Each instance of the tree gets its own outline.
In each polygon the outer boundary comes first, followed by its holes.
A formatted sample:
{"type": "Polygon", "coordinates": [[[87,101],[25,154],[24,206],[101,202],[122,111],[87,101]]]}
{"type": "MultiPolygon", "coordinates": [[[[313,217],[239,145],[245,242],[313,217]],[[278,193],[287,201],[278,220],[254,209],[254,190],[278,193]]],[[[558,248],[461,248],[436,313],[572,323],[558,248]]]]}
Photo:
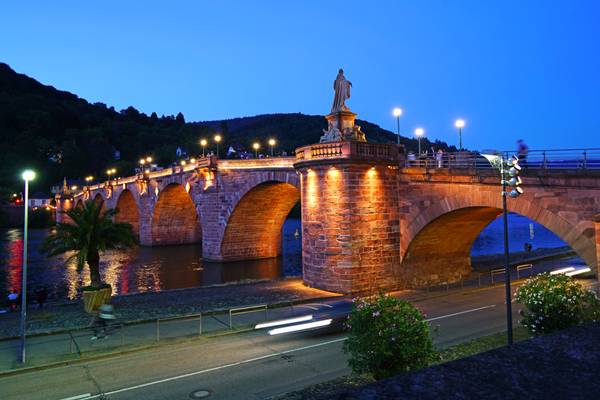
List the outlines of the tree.
{"type": "Polygon", "coordinates": [[[78,271],[82,270],[87,262],[90,273],[92,288],[99,288],[103,285],[101,280],[99,267],[100,253],[110,249],[118,249],[131,248],[139,243],[129,223],[113,223],[113,217],[118,213],[118,209],[110,209],[103,212],[102,203],[89,200],[80,207],[73,208],[65,213],[73,222],[64,222],[57,224],[56,228],[45,240],[43,249],[49,257],[70,252],[75,252],[67,259],[67,262],[76,258],[78,271]]]}
{"type": "Polygon", "coordinates": [[[436,358],[436,353],[430,335],[429,326],[421,312],[410,303],[384,294],[380,294],[374,298],[355,300],[353,309],[349,317],[348,324],[350,331],[348,338],[344,345],[344,352],[350,354],[349,364],[354,373],[371,373],[376,380],[400,373],[423,368],[436,358]]]}
{"type": "Polygon", "coordinates": [[[551,275],[547,272],[528,279],[525,284],[518,289],[515,295],[515,299],[523,304],[527,309],[519,312],[523,318],[520,323],[528,329],[531,334],[536,336],[571,327],[580,324],[600,320],[600,302],[593,292],[586,290],[573,278],[563,274],[551,275]]]}

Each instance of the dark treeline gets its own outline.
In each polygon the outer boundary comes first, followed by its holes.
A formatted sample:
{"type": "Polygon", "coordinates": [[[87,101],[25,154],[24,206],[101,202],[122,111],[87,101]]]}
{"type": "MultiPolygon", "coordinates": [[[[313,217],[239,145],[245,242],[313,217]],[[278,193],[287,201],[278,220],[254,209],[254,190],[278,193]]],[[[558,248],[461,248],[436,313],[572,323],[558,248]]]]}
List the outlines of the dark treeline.
{"type": "MultiPolygon", "coordinates": [[[[32,191],[48,192],[52,185],[60,183],[63,177],[78,180],[89,174],[102,179],[107,167],[116,167],[120,176],[131,175],[140,156],[152,155],[159,165],[168,165],[175,161],[178,146],[192,155],[200,154],[199,138],[209,139],[209,149],[215,151],[214,144],[210,140],[215,132],[222,133],[221,156],[232,145],[237,149],[251,150],[251,142],[260,141],[265,155],[270,151],[266,142],[270,136],[277,139],[276,153],[286,150],[290,155],[296,147],[318,141],[327,123],[322,116],[295,114],[275,114],[219,121],[188,123],[181,113],[174,116],[145,115],[131,106],[120,111],[101,103],[92,104],[68,92],[58,90],[12,70],[8,65],[0,63],[0,152],[2,159],[0,166],[0,200],[9,198],[10,193],[22,191],[22,184],[19,175],[24,168],[32,168],[38,171],[38,179],[32,183],[32,191]]],[[[371,142],[396,142],[394,134],[366,121],[357,121],[371,142]]],[[[403,137],[401,142],[412,150],[416,149],[416,140],[403,137]]],[[[436,142],[434,146],[449,149],[445,143],[436,142]]],[[[427,149],[432,144],[426,139],[421,142],[427,149]]]]}

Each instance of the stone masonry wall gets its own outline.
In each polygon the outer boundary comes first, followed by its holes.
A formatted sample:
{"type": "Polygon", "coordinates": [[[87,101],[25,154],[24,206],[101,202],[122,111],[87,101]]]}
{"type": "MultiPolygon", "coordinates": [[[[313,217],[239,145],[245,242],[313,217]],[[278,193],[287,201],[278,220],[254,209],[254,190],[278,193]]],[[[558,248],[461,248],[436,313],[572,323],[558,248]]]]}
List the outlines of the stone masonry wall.
{"type": "Polygon", "coordinates": [[[395,285],[394,269],[399,263],[399,238],[398,195],[396,184],[397,170],[382,166],[375,167],[364,163],[341,163],[334,166],[326,164],[314,164],[299,169],[301,173],[303,245],[303,274],[305,283],[318,288],[343,293],[355,293],[366,292],[395,285]]]}

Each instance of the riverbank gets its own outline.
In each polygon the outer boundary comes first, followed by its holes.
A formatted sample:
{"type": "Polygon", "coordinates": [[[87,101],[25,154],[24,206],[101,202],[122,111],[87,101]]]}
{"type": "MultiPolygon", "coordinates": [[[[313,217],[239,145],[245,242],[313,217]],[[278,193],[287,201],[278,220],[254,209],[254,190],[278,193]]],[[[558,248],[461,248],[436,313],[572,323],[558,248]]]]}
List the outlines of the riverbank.
{"type": "MultiPolygon", "coordinates": [[[[221,311],[232,308],[260,304],[276,304],[337,296],[337,294],[303,286],[301,278],[291,278],[278,280],[195,288],[132,294],[113,297],[111,304],[115,306],[115,314],[120,322],[132,323],[190,314],[221,311]]],[[[27,331],[29,335],[49,333],[65,330],[86,327],[91,321],[92,317],[83,311],[83,305],[80,301],[58,304],[51,304],[41,310],[32,305],[28,310],[28,318],[27,331]]],[[[0,313],[0,338],[16,337],[19,331],[19,313],[0,313]]]]}
{"type": "MultiPolygon", "coordinates": [[[[520,264],[554,259],[577,255],[569,246],[562,246],[564,247],[552,248],[540,248],[527,252],[522,251],[518,252],[510,252],[510,257],[511,267],[520,264]]],[[[472,256],[472,267],[474,271],[481,272],[486,272],[498,268],[503,268],[504,260],[504,256],[503,252],[498,254],[493,254],[477,256],[472,256]]]]}

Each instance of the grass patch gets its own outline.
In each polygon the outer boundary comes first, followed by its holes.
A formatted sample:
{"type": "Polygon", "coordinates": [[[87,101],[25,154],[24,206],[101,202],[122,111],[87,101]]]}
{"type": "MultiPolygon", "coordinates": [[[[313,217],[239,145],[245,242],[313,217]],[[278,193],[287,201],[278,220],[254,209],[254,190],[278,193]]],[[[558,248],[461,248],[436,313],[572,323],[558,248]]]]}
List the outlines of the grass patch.
{"type": "MultiPolygon", "coordinates": [[[[310,386],[302,390],[292,392],[272,398],[274,400],[301,400],[299,399],[313,400],[343,398],[340,395],[351,390],[376,381],[371,375],[348,375],[333,380],[310,386]]],[[[430,365],[436,365],[463,358],[505,346],[507,342],[506,331],[478,338],[440,350],[440,359],[430,365]]],[[[525,328],[520,327],[513,330],[513,337],[515,343],[521,341],[531,338],[525,328]]]]}
{"type": "MultiPolygon", "coordinates": [[[[468,342],[453,345],[440,351],[440,360],[432,365],[439,364],[467,357],[504,346],[507,344],[507,332],[502,332],[474,339],[468,342]]],[[[513,339],[515,343],[530,338],[526,328],[520,327],[513,330],[513,339]]]]}

